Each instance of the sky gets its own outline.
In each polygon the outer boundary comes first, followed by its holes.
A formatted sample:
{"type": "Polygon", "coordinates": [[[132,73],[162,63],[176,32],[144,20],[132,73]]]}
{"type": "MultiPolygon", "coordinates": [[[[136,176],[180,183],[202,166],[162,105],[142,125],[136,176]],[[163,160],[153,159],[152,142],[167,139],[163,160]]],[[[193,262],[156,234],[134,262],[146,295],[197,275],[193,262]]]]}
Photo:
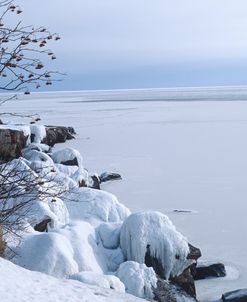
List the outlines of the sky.
{"type": "Polygon", "coordinates": [[[56,68],[67,74],[63,82],[54,85],[52,89],[61,90],[107,89],[171,87],[178,86],[243,85],[247,84],[247,0],[241,0],[75,0],[66,1],[61,0],[16,0],[21,6],[23,10],[22,18],[25,24],[40,25],[46,25],[51,31],[60,33],[62,39],[51,47],[56,53],[57,57],[56,68]]]}

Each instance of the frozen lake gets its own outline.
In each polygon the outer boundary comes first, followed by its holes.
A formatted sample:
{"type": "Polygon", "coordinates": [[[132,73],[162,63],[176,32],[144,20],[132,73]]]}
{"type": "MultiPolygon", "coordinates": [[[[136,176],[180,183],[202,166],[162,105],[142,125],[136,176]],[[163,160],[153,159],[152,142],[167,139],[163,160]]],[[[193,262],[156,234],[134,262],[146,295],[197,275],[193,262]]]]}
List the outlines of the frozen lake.
{"type": "MultiPolygon", "coordinates": [[[[115,194],[119,200],[133,211],[152,209],[166,213],[182,233],[187,236],[191,243],[201,248],[204,259],[224,262],[228,267],[229,275],[225,278],[197,282],[198,299],[202,301],[212,301],[226,291],[247,286],[247,223],[245,219],[247,208],[247,91],[245,87],[230,88],[186,89],[119,91],[34,94],[28,97],[6,103],[1,107],[1,111],[12,112],[39,113],[44,124],[51,124],[73,126],[78,134],[76,139],[66,144],[78,149],[84,157],[84,165],[91,172],[116,171],[122,175],[124,180],[107,184],[102,188],[115,194]],[[176,209],[193,210],[189,213],[174,213],[176,209]]],[[[60,145],[55,148],[61,148],[65,145],[60,145]]]]}

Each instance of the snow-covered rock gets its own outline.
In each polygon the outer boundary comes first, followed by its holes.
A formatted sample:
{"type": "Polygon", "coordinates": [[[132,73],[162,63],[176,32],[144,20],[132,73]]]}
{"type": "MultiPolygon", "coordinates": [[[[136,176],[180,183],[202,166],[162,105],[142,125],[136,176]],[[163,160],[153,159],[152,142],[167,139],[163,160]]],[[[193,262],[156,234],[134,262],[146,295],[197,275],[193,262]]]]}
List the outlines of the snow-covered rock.
{"type": "Polygon", "coordinates": [[[83,160],[81,155],[80,152],[72,148],[65,148],[55,152],[52,154],[52,158],[55,163],[60,163],[68,165],[75,165],[79,167],[83,167],[83,160]]]}
{"type": "Polygon", "coordinates": [[[123,223],[120,235],[120,241],[121,247],[127,260],[131,260],[140,263],[145,263],[145,258],[147,251],[151,257],[156,258],[160,263],[165,278],[173,277],[178,275],[193,262],[187,259],[189,251],[188,243],[185,237],[177,231],[175,227],[167,216],[161,213],[149,211],[147,212],[141,212],[130,215],[123,223]]]}
{"type": "Polygon", "coordinates": [[[96,190],[82,187],[75,190],[67,195],[66,198],[67,199],[66,204],[68,208],[71,219],[78,220],[93,220],[107,222],[121,222],[129,216],[130,212],[125,206],[118,202],[117,198],[113,194],[103,191],[96,190]]]}
{"type": "Polygon", "coordinates": [[[92,285],[96,285],[100,287],[105,288],[112,289],[118,292],[124,293],[125,292],[125,288],[124,284],[120,281],[120,279],[113,275],[106,275],[98,274],[93,272],[83,271],[85,272],[80,272],[70,276],[70,279],[77,280],[84,283],[92,285]]]}
{"type": "Polygon", "coordinates": [[[43,162],[52,167],[54,166],[54,163],[50,156],[45,153],[44,153],[40,151],[34,150],[30,150],[28,147],[23,153],[23,157],[28,160],[32,162],[42,161],[43,162]]]}
{"type": "Polygon", "coordinates": [[[157,280],[156,275],[153,268],[148,268],[146,265],[131,261],[126,262],[122,263],[116,273],[118,277],[124,284],[127,292],[132,294],[138,297],[148,299],[153,299],[153,290],[156,286],[157,280]]]}

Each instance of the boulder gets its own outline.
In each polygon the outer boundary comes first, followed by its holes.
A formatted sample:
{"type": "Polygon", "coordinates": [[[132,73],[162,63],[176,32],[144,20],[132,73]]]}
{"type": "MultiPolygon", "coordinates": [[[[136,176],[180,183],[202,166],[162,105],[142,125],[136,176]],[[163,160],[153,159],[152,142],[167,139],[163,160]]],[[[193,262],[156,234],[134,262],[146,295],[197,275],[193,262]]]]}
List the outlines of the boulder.
{"type": "Polygon", "coordinates": [[[94,189],[100,190],[100,182],[101,184],[99,176],[96,174],[95,174],[91,176],[91,183],[90,187],[94,189]]]}
{"type": "Polygon", "coordinates": [[[24,132],[21,130],[17,130],[2,128],[0,128],[0,143],[1,141],[0,148],[0,162],[3,163],[7,162],[15,158],[19,158],[22,154],[22,149],[25,147],[28,137],[29,136],[25,136],[24,132]]]}
{"type": "Polygon", "coordinates": [[[122,178],[120,174],[111,172],[106,172],[102,173],[99,177],[101,183],[106,182],[112,180],[121,180],[122,178]]]}
{"type": "Polygon", "coordinates": [[[60,126],[45,126],[46,128],[46,136],[43,140],[42,143],[46,144],[52,147],[57,143],[62,143],[66,141],[74,138],[75,131],[74,128],[70,127],[60,126]]]}
{"type": "Polygon", "coordinates": [[[227,302],[246,302],[247,300],[247,289],[239,289],[234,291],[228,292],[222,295],[222,301],[227,302]]]}
{"type": "Polygon", "coordinates": [[[183,273],[178,276],[171,278],[171,283],[180,288],[190,296],[196,298],[196,291],[194,279],[191,272],[190,268],[187,268],[183,273]]]}
{"type": "Polygon", "coordinates": [[[222,277],[226,276],[226,270],[224,264],[220,263],[215,263],[199,262],[194,269],[193,274],[195,280],[199,280],[208,278],[213,277],[222,277]]]}
{"type": "Polygon", "coordinates": [[[162,279],[158,279],[156,288],[153,289],[154,297],[155,295],[155,300],[161,302],[178,302],[182,301],[187,302],[193,302],[197,301],[196,298],[190,296],[182,289],[168,281],[162,279]]]}
{"type": "Polygon", "coordinates": [[[51,219],[49,218],[47,219],[45,219],[39,223],[34,226],[34,230],[38,231],[39,232],[47,232],[48,230],[48,225],[51,221],[51,219]]]}
{"type": "MultiPolygon", "coordinates": [[[[176,286],[180,288],[185,292],[191,297],[196,297],[196,293],[195,284],[193,276],[194,276],[191,271],[194,265],[193,264],[183,271],[180,275],[170,278],[170,282],[176,286]]],[[[161,279],[165,279],[164,270],[162,264],[158,258],[151,256],[150,250],[150,246],[147,246],[147,249],[145,257],[145,264],[149,267],[153,267],[156,273],[161,279]]],[[[189,247],[189,254],[187,255],[187,259],[198,261],[197,260],[200,256],[201,258],[201,250],[188,243],[189,247]]]]}
{"type": "Polygon", "coordinates": [[[78,162],[77,157],[75,157],[71,160],[62,161],[59,163],[65,165],[70,166],[79,166],[78,162]]]}

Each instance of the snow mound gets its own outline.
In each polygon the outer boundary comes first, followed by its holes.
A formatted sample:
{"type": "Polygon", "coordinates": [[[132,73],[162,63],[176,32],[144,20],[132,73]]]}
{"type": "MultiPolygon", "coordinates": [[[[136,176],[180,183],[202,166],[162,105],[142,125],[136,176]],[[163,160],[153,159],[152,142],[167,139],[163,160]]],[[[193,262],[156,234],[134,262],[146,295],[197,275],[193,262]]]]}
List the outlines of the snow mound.
{"type": "Polygon", "coordinates": [[[46,136],[46,130],[45,126],[41,125],[32,124],[34,125],[30,125],[30,128],[31,134],[33,137],[33,142],[36,143],[41,143],[46,136]]]}
{"type": "Polygon", "coordinates": [[[87,188],[82,187],[70,193],[66,197],[67,201],[66,204],[68,208],[71,219],[80,220],[93,220],[107,222],[121,222],[129,216],[130,212],[125,206],[119,203],[117,199],[113,194],[103,191],[87,188]]]}
{"type": "Polygon", "coordinates": [[[149,268],[144,264],[140,264],[136,262],[130,261],[122,263],[116,273],[117,277],[123,282],[126,288],[126,292],[127,292],[141,298],[152,299],[153,297],[153,293],[152,288],[156,287],[157,280],[156,275],[153,268],[149,268]]]}
{"type": "Polygon", "coordinates": [[[96,285],[103,288],[113,289],[118,292],[124,293],[125,291],[125,287],[123,283],[116,276],[110,275],[106,275],[98,274],[93,272],[83,271],[85,272],[80,272],[70,276],[70,279],[77,280],[83,283],[89,284],[92,285],[96,285]]]}
{"type": "Polygon", "coordinates": [[[69,241],[66,237],[54,232],[44,233],[40,233],[36,232],[33,234],[27,235],[23,240],[21,244],[17,250],[17,255],[14,259],[15,263],[30,270],[42,272],[60,278],[71,275],[78,272],[78,266],[73,257],[73,249],[69,241]]]}
{"type": "Polygon", "coordinates": [[[62,280],[37,272],[29,271],[1,258],[0,259],[0,272],[1,270],[0,279],[0,292],[1,302],[25,302],[29,301],[36,302],[68,302],[68,300],[72,302],[86,302],[90,301],[97,302],[106,302],[104,301],[113,302],[140,302],[145,300],[143,300],[127,294],[117,292],[110,289],[87,285],[77,281],[71,280],[62,280]]]}
{"type": "Polygon", "coordinates": [[[81,155],[80,152],[72,148],[65,148],[60,150],[59,150],[55,152],[52,154],[52,158],[55,163],[60,163],[70,161],[74,161],[72,160],[76,159],[79,167],[83,167],[83,160],[81,155]]]}
{"type": "Polygon", "coordinates": [[[163,267],[165,279],[167,279],[171,276],[176,276],[183,272],[183,270],[189,266],[192,262],[187,260],[187,256],[189,252],[189,248],[188,243],[185,237],[177,231],[175,227],[167,216],[157,212],[148,211],[146,212],[135,213],[129,216],[123,223],[120,234],[120,244],[126,258],[129,260],[135,261],[139,263],[145,263],[145,256],[148,248],[151,256],[159,260],[163,267]]]}
{"type": "Polygon", "coordinates": [[[24,152],[23,155],[24,158],[32,162],[41,161],[45,163],[46,163],[52,167],[54,166],[53,160],[52,160],[50,156],[43,152],[27,148],[24,152]]]}
{"type": "Polygon", "coordinates": [[[65,237],[69,241],[71,246],[73,250],[73,257],[78,267],[78,271],[91,271],[97,273],[102,274],[107,271],[106,262],[105,257],[100,248],[97,244],[95,230],[89,223],[82,221],[72,223],[63,228],[56,230],[56,232],[65,237]]]}

